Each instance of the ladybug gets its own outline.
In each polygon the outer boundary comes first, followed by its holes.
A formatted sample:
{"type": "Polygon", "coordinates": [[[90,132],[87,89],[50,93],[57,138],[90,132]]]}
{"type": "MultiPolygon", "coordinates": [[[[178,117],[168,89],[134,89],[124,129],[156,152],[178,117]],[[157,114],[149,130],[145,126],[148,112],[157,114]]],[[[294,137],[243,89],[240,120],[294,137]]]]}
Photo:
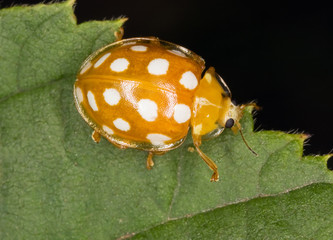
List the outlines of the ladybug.
{"type": "MultiPolygon", "coordinates": [[[[145,166],[150,170],[154,164],[153,155],[163,154],[180,146],[184,141],[191,126],[194,146],[201,157],[214,172],[210,181],[218,181],[219,175],[216,164],[205,154],[199,149],[202,139],[208,139],[218,136],[226,128],[230,128],[235,132],[242,130],[239,121],[242,116],[245,105],[237,106],[231,102],[231,92],[222,78],[211,67],[202,74],[205,69],[205,63],[203,59],[193,52],[181,46],[165,41],[150,37],[151,38],[133,38],[121,40],[106,46],[89,56],[85,61],[79,71],[74,86],[74,96],[76,108],[86,122],[93,128],[92,139],[98,143],[102,136],[119,148],[135,148],[149,152],[145,166]]],[[[252,151],[245,141],[243,134],[241,134],[247,147],[252,151]]]]}

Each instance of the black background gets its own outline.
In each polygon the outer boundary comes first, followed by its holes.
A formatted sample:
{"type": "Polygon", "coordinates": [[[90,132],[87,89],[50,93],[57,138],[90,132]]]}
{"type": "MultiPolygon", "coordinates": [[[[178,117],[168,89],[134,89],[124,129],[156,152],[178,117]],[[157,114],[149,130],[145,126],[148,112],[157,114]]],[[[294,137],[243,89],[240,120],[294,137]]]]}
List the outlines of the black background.
{"type": "MultiPolygon", "coordinates": [[[[332,124],[333,102],[332,98],[333,84],[333,8],[328,4],[318,1],[309,3],[294,1],[290,3],[283,3],[279,1],[268,1],[267,5],[260,4],[249,1],[244,2],[231,0],[221,1],[170,0],[166,1],[94,0],[89,1],[77,0],[75,11],[78,23],[93,20],[107,20],[117,17],[124,16],[130,19],[124,25],[125,32],[124,38],[144,36],[155,36],[179,44],[192,50],[204,58],[207,66],[214,66],[217,72],[222,76],[229,86],[237,103],[244,103],[254,100],[263,108],[256,116],[256,129],[278,130],[307,133],[312,135],[305,148],[305,154],[323,154],[331,152],[333,148],[332,133],[332,124]]],[[[42,1],[14,1],[0,1],[1,8],[23,3],[34,4],[42,1]]]]}

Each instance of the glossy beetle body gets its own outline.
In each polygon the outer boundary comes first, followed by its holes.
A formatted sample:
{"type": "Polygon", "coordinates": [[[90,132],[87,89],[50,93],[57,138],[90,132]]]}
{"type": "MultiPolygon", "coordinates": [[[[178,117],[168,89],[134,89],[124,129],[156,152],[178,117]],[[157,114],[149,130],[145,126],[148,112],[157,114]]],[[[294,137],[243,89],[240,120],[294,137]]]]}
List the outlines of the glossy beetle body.
{"type": "Polygon", "coordinates": [[[132,38],[119,41],[102,48],[90,56],[81,67],[74,85],[74,95],[76,107],[84,119],[94,130],[92,137],[98,143],[101,135],[119,148],[135,148],[148,151],[147,168],[151,168],[153,164],[152,158],[154,154],[161,154],[177,147],[184,141],[190,126],[192,130],[192,135],[195,147],[202,158],[214,172],[211,181],[217,181],[219,177],[216,164],[199,149],[202,137],[210,138],[219,135],[225,127],[232,128],[236,131],[240,128],[239,120],[242,114],[242,108],[231,103],[231,94],[227,86],[219,75],[215,73],[214,68],[209,68],[201,80],[201,75],[205,67],[203,59],[189,50],[180,46],[154,38],[132,38]]]}

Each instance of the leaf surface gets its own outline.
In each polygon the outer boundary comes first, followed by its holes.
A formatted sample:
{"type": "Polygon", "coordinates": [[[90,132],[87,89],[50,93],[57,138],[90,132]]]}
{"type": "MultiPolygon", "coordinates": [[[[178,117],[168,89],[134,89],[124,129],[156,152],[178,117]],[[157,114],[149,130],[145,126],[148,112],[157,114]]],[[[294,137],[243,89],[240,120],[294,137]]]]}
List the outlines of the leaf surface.
{"type": "Polygon", "coordinates": [[[0,239],[115,239],[119,238],[158,239],[205,239],[209,238],[236,239],[288,238],[293,239],[327,239],[333,231],[329,225],[332,221],[333,175],[326,167],[327,156],[302,156],[305,135],[268,131],[253,132],[253,120],[249,108],[245,113],[242,122],[246,139],[260,156],[255,158],[246,148],[240,136],[227,130],[219,137],[203,144],[202,150],[216,161],[220,171],[221,179],[219,183],[209,183],[211,172],[197,154],[187,150],[193,146],[190,136],[182,146],[161,156],[156,156],[154,170],[146,171],[145,164],[147,153],[133,149],[119,150],[104,139],[97,145],[90,138],[91,130],[75,109],[72,92],[77,70],[86,57],[95,50],[115,40],[114,32],[119,31],[125,19],[99,22],[95,21],[77,25],[72,10],[72,1],[61,3],[4,9],[0,11],[0,85],[0,234],[0,239]]]}

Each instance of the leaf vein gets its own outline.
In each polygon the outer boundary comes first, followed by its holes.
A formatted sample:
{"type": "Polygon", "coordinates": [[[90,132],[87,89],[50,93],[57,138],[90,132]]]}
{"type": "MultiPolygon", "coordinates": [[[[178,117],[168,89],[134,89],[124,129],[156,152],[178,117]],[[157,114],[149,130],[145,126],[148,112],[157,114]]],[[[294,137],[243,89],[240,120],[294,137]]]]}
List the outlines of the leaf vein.
{"type": "Polygon", "coordinates": [[[47,86],[63,80],[67,78],[63,76],[57,79],[51,80],[48,82],[43,83],[39,85],[33,87],[18,89],[17,91],[10,94],[0,99],[0,104],[4,102],[12,97],[13,97],[20,94],[30,92],[35,90],[40,89],[47,86]]]}
{"type": "MultiPolygon", "coordinates": [[[[253,197],[249,198],[240,199],[240,200],[234,202],[230,202],[222,205],[217,205],[216,207],[208,209],[192,214],[186,214],[186,215],[174,218],[168,218],[168,220],[162,222],[154,225],[150,227],[146,228],[141,231],[137,232],[127,233],[124,235],[117,238],[118,239],[129,239],[139,234],[141,234],[148,231],[160,226],[168,223],[174,221],[185,219],[189,219],[201,214],[208,213],[225,207],[242,203],[257,199],[273,197],[277,197],[300,189],[309,186],[313,184],[318,184],[323,183],[319,181],[317,182],[309,182],[291,189],[287,189],[284,191],[274,194],[259,194],[253,197]]],[[[327,184],[331,184],[333,183],[329,183],[327,184]]]]}
{"type": "Polygon", "coordinates": [[[171,219],[170,218],[171,213],[172,209],[173,206],[176,198],[179,192],[179,191],[181,184],[180,178],[181,166],[181,160],[178,160],[177,175],[177,184],[175,186],[173,193],[172,200],[171,200],[167,216],[167,220],[171,219]]]}
{"type": "MultiPolygon", "coordinates": [[[[31,33],[25,37],[23,41],[23,43],[20,47],[19,54],[19,56],[22,56],[22,51],[23,53],[24,48],[29,41],[27,40],[33,36],[37,34],[35,34],[37,30],[38,29],[50,21],[59,14],[63,13],[62,12],[62,9],[59,9],[59,10],[43,19],[37,24],[36,23],[36,27],[32,28],[29,32],[31,33]]],[[[20,70],[22,67],[24,63],[23,63],[24,58],[20,57],[19,57],[16,65],[17,67],[16,74],[16,78],[15,83],[16,81],[16,87],[18,91],[21,91],[21,86],[20,75],[21,71],[20,70]]]]}

